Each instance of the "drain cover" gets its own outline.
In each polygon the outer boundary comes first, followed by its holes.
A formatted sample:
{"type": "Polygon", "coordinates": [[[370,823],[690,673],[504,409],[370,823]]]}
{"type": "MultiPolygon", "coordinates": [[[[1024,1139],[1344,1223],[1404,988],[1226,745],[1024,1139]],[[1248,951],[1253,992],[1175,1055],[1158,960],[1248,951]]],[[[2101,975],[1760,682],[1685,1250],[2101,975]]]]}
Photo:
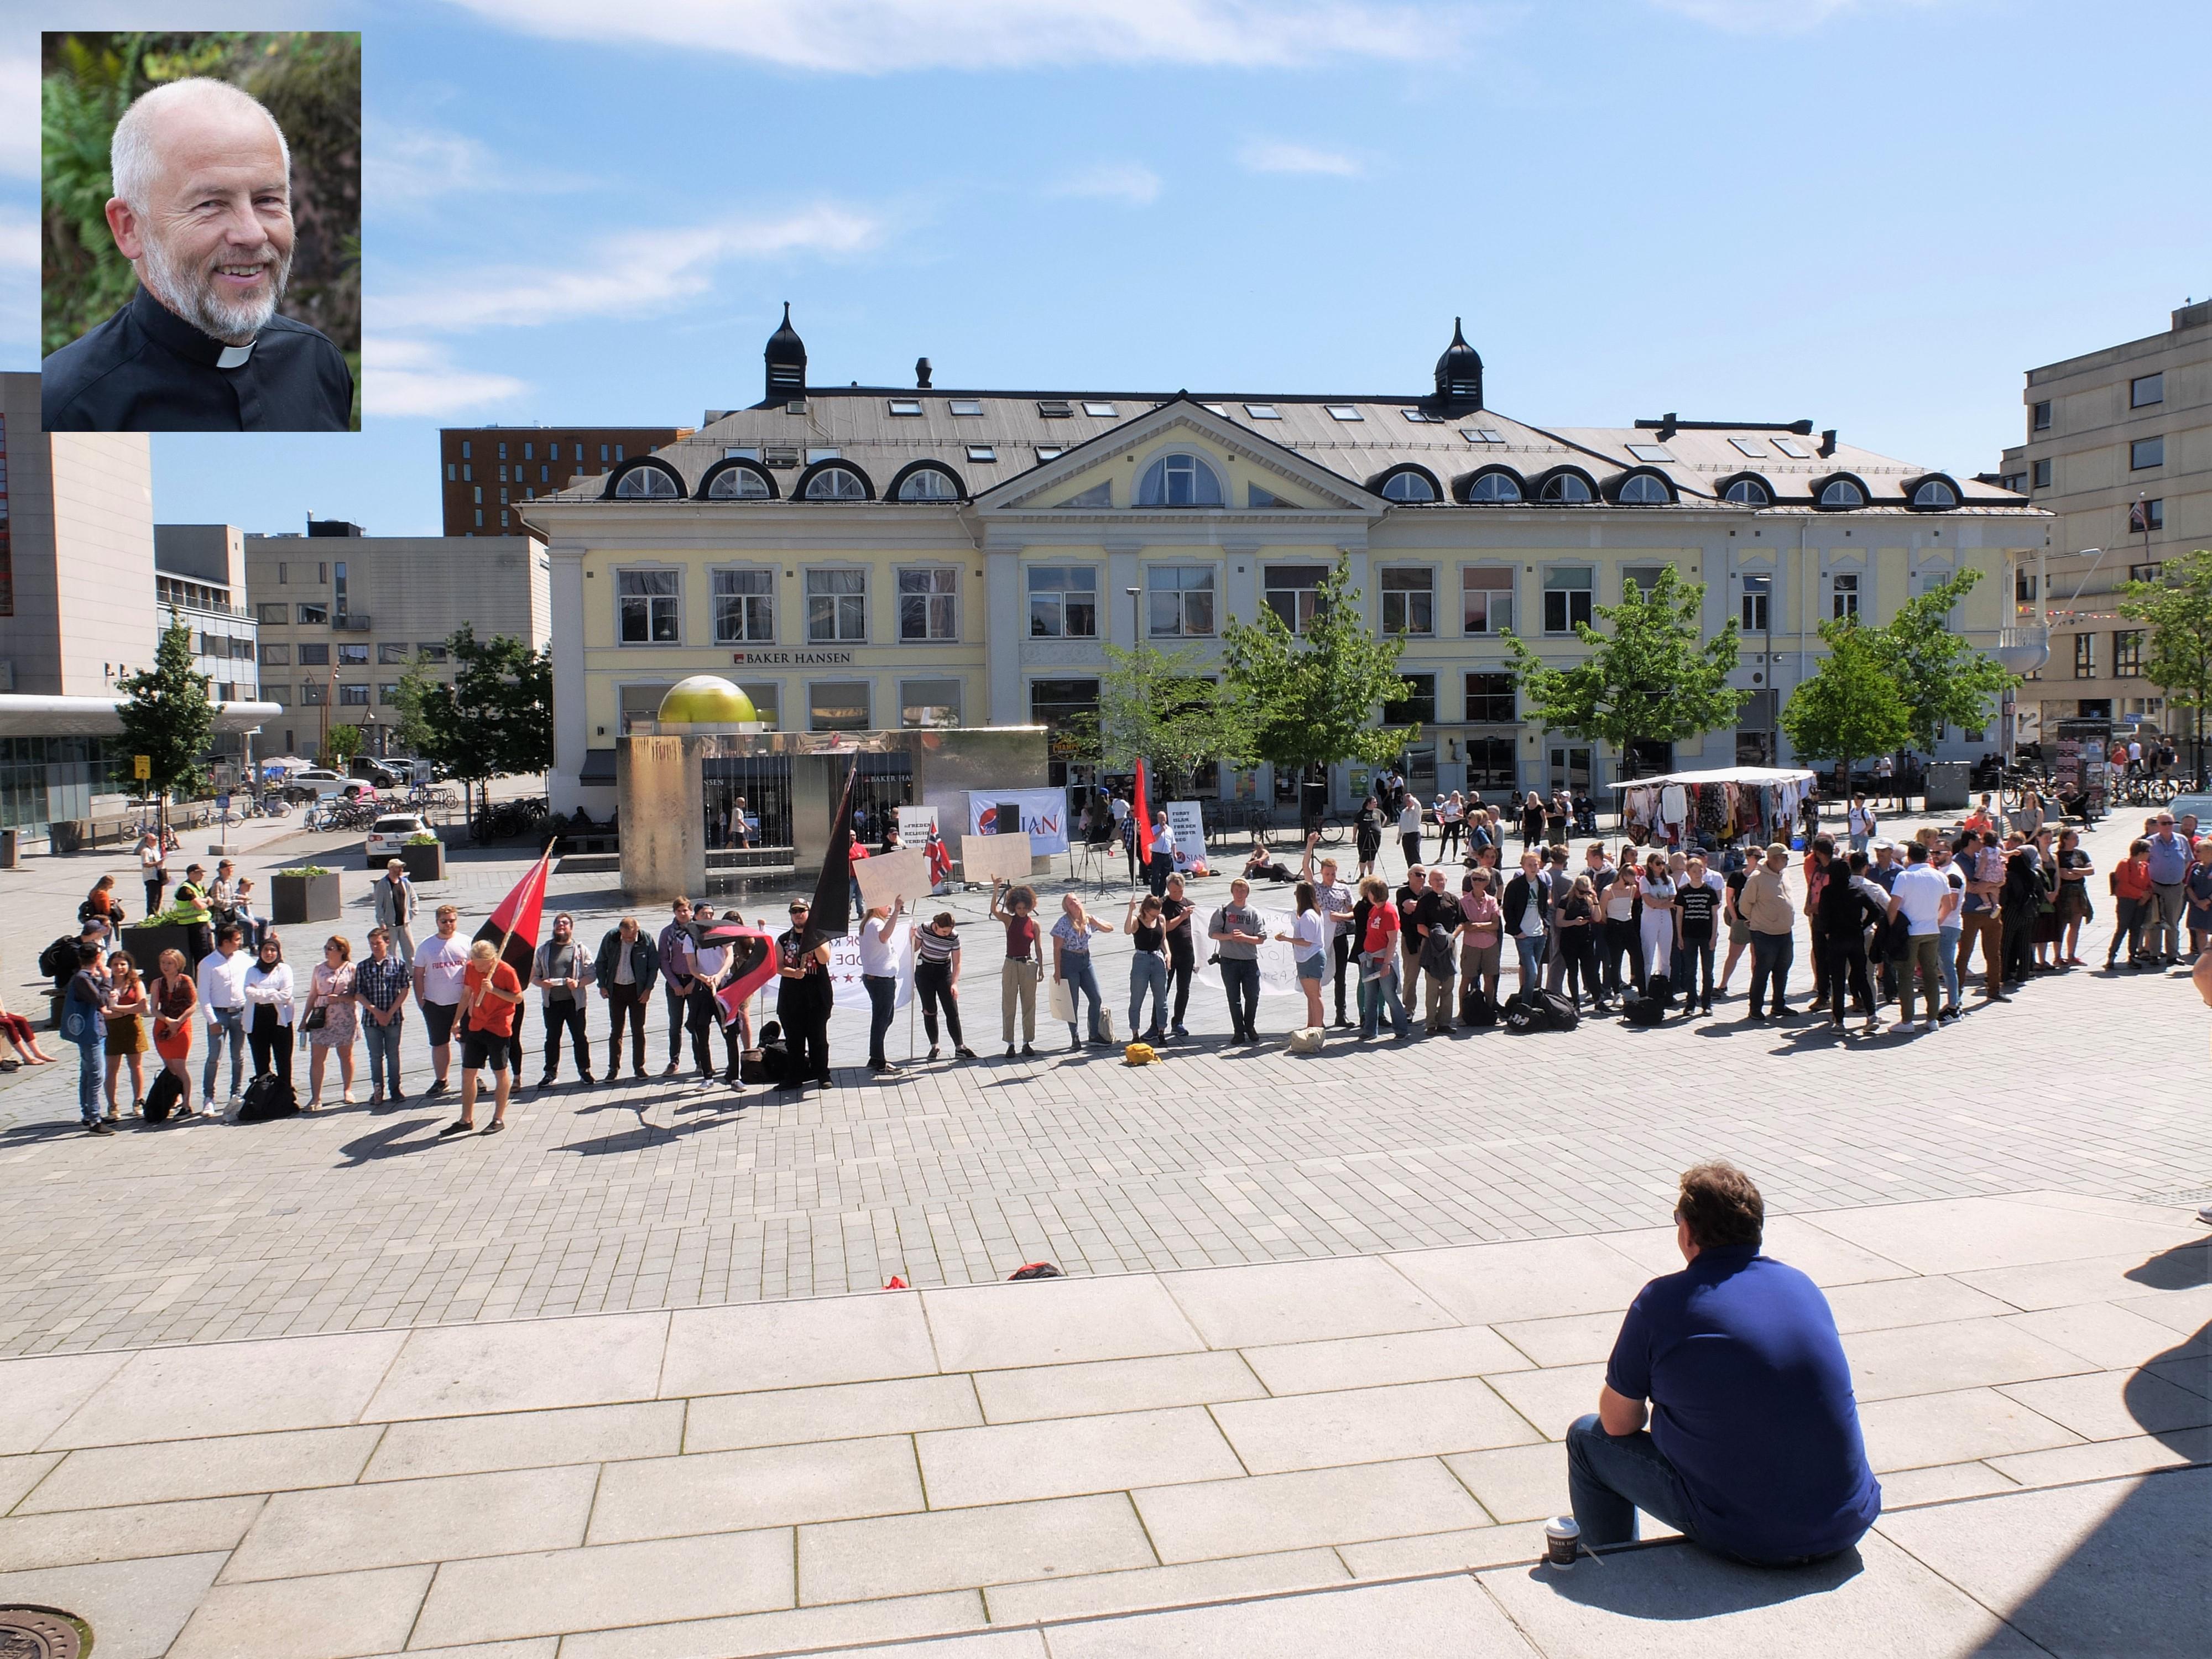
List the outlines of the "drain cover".
{"type": "Polygon", "coordinates": [[[0,1659],[78,1659],[87,1648],[80,1623],[70,1615],[52,1609],[32,1607],[0,1607],[0,1659]]]}

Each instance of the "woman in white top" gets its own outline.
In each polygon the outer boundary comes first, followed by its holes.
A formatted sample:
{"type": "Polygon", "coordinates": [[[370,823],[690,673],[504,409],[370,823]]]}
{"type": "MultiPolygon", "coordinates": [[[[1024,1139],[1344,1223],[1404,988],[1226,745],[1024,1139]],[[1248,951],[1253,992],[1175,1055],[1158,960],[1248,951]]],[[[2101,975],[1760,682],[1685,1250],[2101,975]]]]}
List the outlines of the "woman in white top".
{"type": "Polygon", "coordinates": [[[1291,933],[1275,934],[1275,940],[1292,945],[1298,981],[1306,1000],[1306,1026],[1319,1027],[1325,1024],[1321,991],[1328,963],[1329,923],[1318,907],[1316,890],[1310,882],[1300,881],[1294,890],[1297,914],[1291,933]]]}
{"type": "Polygon", "coordinates": [[[248,1008],[247,1035],[257,1079],[273,1073],[289,1086],[291,1083],[293,1048],[293,975],[283,959],[281,940],[271,932],[262,939],[254,964],[246,973],[243,993],[248,1008]]]}
{"type": "Polygon", "coordinates": [[[1447,857],[1458,848],[1466,809],[1462,794],[1455,790],[1447,797],[1439,800],[1437,810],[1441,835],[1439,858],[1447,857]]]}
{"type": "Polygon", "coordinates": [[[1420,864],[1423,811],[1419,799],[1407,793],[1399,817],[1399,828],[1403,852],[1409,869],[1420,864]]]}
{"type": "Polygon", "coordinates": [[[1643,904],[1640,941],[1647,985],[1650,979],[1670,977],[1673,950],[1679,935],[1679,915],[1674,902],[1676,884],[1668,874],[1667,862],[1662,855],[1655,852],[1647,857],[1644,876],[1638,886],[1643,904]]]}

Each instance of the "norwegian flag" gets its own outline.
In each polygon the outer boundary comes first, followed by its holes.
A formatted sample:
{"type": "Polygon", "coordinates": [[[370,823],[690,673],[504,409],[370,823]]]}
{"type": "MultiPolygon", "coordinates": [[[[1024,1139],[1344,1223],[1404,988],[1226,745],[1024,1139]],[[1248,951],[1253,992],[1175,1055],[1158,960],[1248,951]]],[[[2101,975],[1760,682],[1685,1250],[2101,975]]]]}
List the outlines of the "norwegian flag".
{"type": "Polygon", "coordinates": [[[476,940],[491,941],[526,987],[530,981],[541,924],[552,846],[550,842],[544,854],[501,902],[474,936],[476,940]]]}

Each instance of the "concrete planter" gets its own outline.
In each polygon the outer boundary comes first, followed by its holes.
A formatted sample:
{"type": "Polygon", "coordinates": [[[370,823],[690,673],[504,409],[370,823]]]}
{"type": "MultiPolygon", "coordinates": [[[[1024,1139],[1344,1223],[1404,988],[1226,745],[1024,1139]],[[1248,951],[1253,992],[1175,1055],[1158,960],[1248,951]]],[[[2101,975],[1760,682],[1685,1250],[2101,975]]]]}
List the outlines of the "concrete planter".
{"type": "Polygon", "coordinates": [[[338,920],[342,913],[339,872],[327,870],[318,875],[305,875],[279,871],[270,877],[272,921],[278,927],[338,920]]]}
{"type": "Polygon", "coordinates": [[[447,879],[447,848],[441,841],[434,844],[404,844],[399,850],[407,877],[416,884],[447,879]]]}

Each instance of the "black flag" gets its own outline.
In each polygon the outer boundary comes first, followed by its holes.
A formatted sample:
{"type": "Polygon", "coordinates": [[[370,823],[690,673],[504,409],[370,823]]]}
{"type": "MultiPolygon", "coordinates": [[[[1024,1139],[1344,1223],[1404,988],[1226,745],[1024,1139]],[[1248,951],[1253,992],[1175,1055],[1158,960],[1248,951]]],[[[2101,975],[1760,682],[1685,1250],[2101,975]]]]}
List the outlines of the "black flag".
{"type": "Polygon", "coordinates": [[[851,802],[860,758],[855,753],[840,799],[811,911],[805,942],[810,948],[848,933],[851,921],[850,900],[852,834],[851,802]]]}

